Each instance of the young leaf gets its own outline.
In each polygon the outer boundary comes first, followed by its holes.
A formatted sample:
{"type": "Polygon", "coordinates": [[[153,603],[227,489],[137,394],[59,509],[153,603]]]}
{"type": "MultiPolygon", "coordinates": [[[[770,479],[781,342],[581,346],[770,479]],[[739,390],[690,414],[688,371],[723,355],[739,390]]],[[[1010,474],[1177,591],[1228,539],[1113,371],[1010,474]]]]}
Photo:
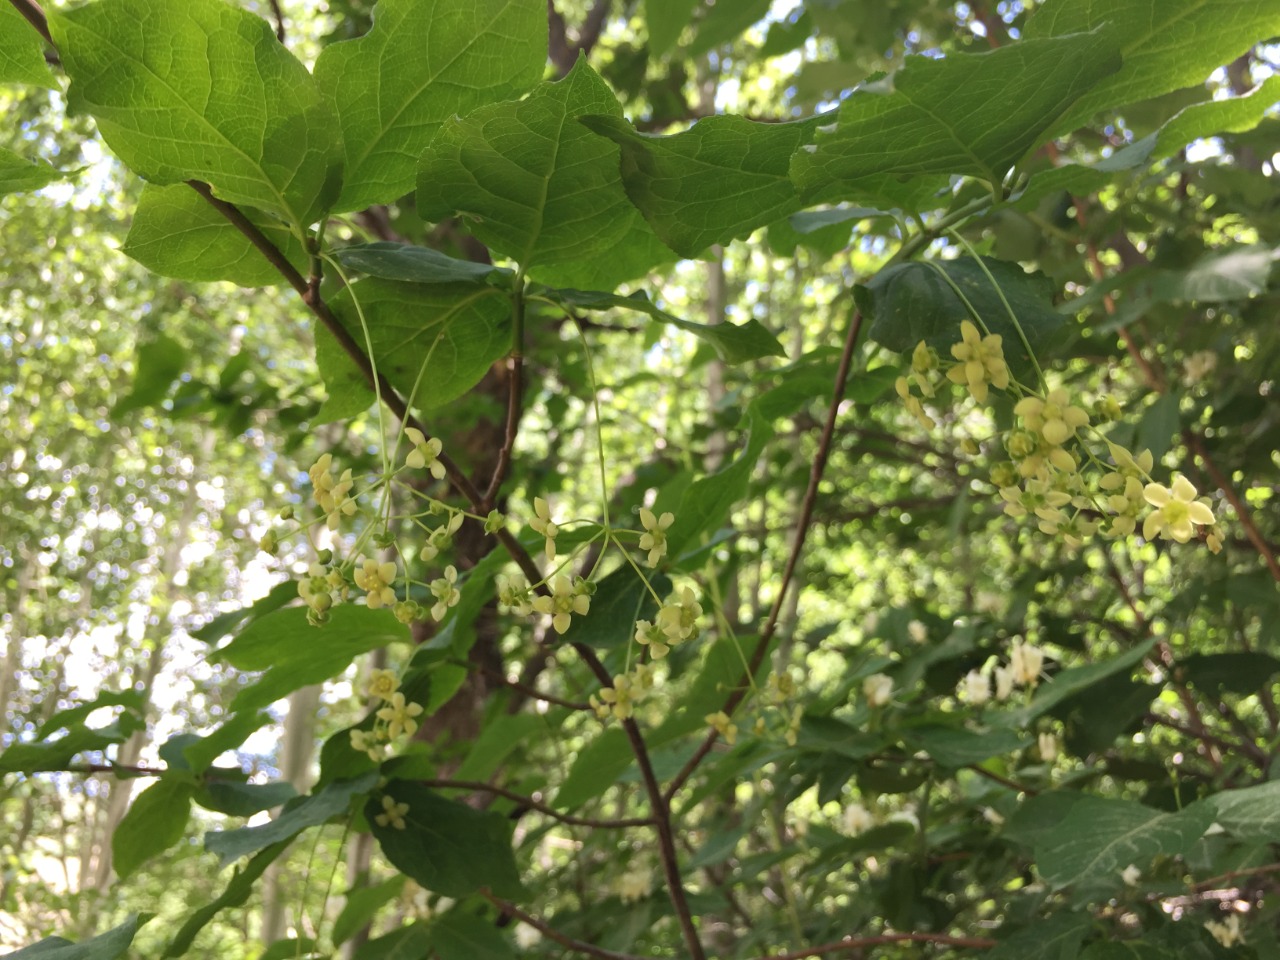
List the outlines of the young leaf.
{"type": "Polygon", "coordinates": [[[1001,297],[1001,292],[1014,312],[1033,350],[1038,352],[1065,321],[1052,305],[1054,285],[1044,274],[1029,274],[1015,263],[982,257],[995,285],[973,258],[963,257],[955,260],[901,263],[882,270],[856,291],[863,313],[871,322],[870,337],[888,348],[908,354],[921,339],[930,342],[944,359],[950,359],[950,345],[960,342],[960,322],[973,317],[951,285],[960,289],[991,332],[1002,335],[1003,352],[1013,374],[1024,380],[1033,377],[1030,360],[1001,297]]]}
{"type": "Polygon", "coordinates": [[[618,170],[618,148],[575,121],[581,116],[602,114],[621,117],[621,105],[605,83],[582,59],[562,81],[540,85],[523,101],[488,105],[444,124],[425,153],[418,173],[417,203],[422,217],[436,222],[457,213],[468,219],[475,235],[497,253],[517,261],[536,278],[549,283],[561,282],[561,266],[580,274],[579,262],[595,260],[601,287],[608,289],[644,273],[662,259],[658,243],[636,210],[626,197],[618,170]]]}
{"type": "Polygon", "coordinates": [[[701,120],[688,130],[668,137],[643,135],[619,116],[586,116],[579,121],[593,131],[617,143],[622,150],[621,171],[627,194],[661,239],[681,256],[694,258],[709,246],[740,238],[799,209],[799,198],[789,175],[790,158],[802,146],[811,142],[821,117],[786,123],[762,123],[735,116],[718,116],[701,120]]]}
{"type": "Polygon", "coordinates": [[[515,900],[524,896],[511,844],[511,826],[504,816],[495,812],[476,810],[406,781],[392,781],[382,793],[370,798],[365,808],[365,815],[388,860],[397,868],[427,889],[449,897],[463,897],[485,886],[497,896],[515,900]],[[404,829],[377,823],[377,816],[384,813],[383,795],[408,806],[404,829]]]}
{"type": "Polygon", "coordinates": [[[305,67],[278,42],[269,24],[252,14],[220,0],[100,0],[75,9],[49,13],[49,26],[71,80],[68,96],[72,109],[92,114],[107,145],[133,170],[155,184],[175,184],[191,178],[207,181],[223,199],[275,212],[302,226],[312,222],[336,194],[341,161],[334,135],[334,121],[305,67]]]}
{"type": "Polygon", "coordinates": [[[149,919],[149,915],[133,915],[120,925],[87,941],[73,943],[60,937],[48,937],[31,946],[5,955],[6,960],[80,960],[116,960],[125,956],[139,927],[149,919]]]}
{"type": "MultiPolygon", "coordinates": [[[[63,174],[43,160],[31,161],[4,147],[0,147],[0,197],[15,193],[21,193],[34,191],[64,178],[63,174]]],[[[13,9],[7,6],[0,9],[13,9]]]]}
{"type": "Polygon", "coordinates": [[[190,784],[173,779],[161,778],[136,796],[125,815],[120,821],[111,839],[114,868],[121,879],[127,878],[143,863],[182,840],[190,813],[192,788],[190,784]]]}
{"type": "Polygon", "coordinates": [[[265,675],[255,683],[239,691],[231,704],[234,712],[252,711],[266,706],[296,689],[323,681],[341,672],[360,654],[397,641],[408,642],[408,628],[396,620],[390,609],[372,610],[357,604],[341,604],[330,610],[330,621],[320,628],[307,622],[305,607],[292,607],[277,611],[254,622],[213,656],[242,670],[266,670],[265,675]]]}
{"type": "Polygon", "coordinates": [[[1053,127],[1055,132],[1070,131],[1101,111],[1201,83],[1213,70],[1250,49],[1258,38],[1280,34],[1280,7],[1273,3],[1248,0],[1188,0],[1170,5],[1161,0],[1136,0],[1119,4],[1106,0],[1057,0],[1041,5],[1025,27],[1023,43],[1036,39],[1059,38],[1094,30],[1099,46],[1118,47],[1124,65],[1088,90],[1053,127]]]}
{"type": "Polygon", "coordinates": [[[365,793],[374,787],[377,781],[377,774],[372,772],[357,779],[330,783],[315,793],[288,807],[279,817],[265,825],[206,833],[204,842],[205,848],[216,855],[223,866],[241,857],[248,856],[275,844],[291,840],[304,830],[324,823],[348,810],[352,799],[365,793]]]}
{"type": "Polygon", "coordinates": [[[604,793],[628,768],[634,760],[625,733],[620,727],[614,726],[605,729],[577,753],[568,774],[554,797],[553,805],[560,810],[571,810],[604,793]]]}
{"type": "Polygon", "coordinates": [[[0,83],[20,83],[57,90],[58,85],[45,59],[44,52],[45,45],[41,37],[12,4],[6,3],[0,6],[0,83]]]}
{"type": "Polygon", "coordinates": [[[364,925],[371,921],[381,907],[399,897],[407,880],[406,876],[400,875],[375,885],[349,889],[344,895],[345,902],[335,921],[330,935],[334,946],[339,946],[356,934],[364,925]]]}
{"type": "MultiPolygon", "coordinates": [[[[354,300],[359,300],[378,369],[418,409],[430,409],[453,400],[477,384],[489,367],[509,349],[511,309],[506,293],[492,287],[458,284],[424,285],[369,277],[353,284],[333,299],[331,305],[342,323],[363,349],[366,341],[354,300]]],[[[320,415],[323,420],[343,419],[365,410],[373,401],[373,392],[358,369],[332,336],[323,331],[317,333],[317,360],[330,397],[320,415]]]]}
{"type": "MultiPolygon", "coordinates": [[[[165,186],[146,184],[123,246],[124,252],[150,270],[163,276],[196,282],[225,280],[246,287],[270,286],[284,282],[281,274],[245,236],[196,192],[184,184],[165,186]]],[[[244,208],[245,213],[300,272],[305,274],[308,258],[304,247],[294,234],[281,223],[260,211],[244,208]]]]}
{"type": "Polygon", "coordinates": [[[263,784],[242,783],[220,779],[209,781],[193,794],[194,801],[204,808],[233,816],[247,817],[261,811],[284,805],[298,796],[296,790],[288,782],[274,782],[263,784]]]}
{"type": "Polygon", "coordinates": [[[362,209],[374,203],[390,203],[413,190],[416,161],[434,133],[448,119],[482,105],[517,97],[541,79],[547,55],[547,16],[545,4],[536,0],[381,0],[373,10],[373,27],[362,37],[324,47],[315,65],[315,81],[338,117],[346,155],[345,183],[334,209],[339,212],[362,209]]]}
{"type": "Polygon", "coordinates": [[[742,324],[724,323],[709,325],[686,320],[660,309],[641,290],[627,296],[602,292],[536,287],[530,290],[566,306],[587,310],[607,310],[615,307],[643,313],[655,319],[691,333],[715,348],[722,360],[730,364],[738,364],[769,356],[785,356],[785,350],[774,335],[753,318],[742,324]]]}
{"type": "Polygon", "coordinates": [[[934,174],[960,174],[981,178],[996,187],[1012,166],[1043,139],[1056,119],[1089,88],[1121,67],[1114,47],[1098,34],[1080,34],[1034,41],[1023,41],[983,53],[951,55],[942,59],[912,57],[893,75],[861,86],[842,103],[832,131],[820,130],[812,147],[795,153],[790,172],[801,194],[829,199],[876,195],[874,176],[913,177],[934,174]]]}

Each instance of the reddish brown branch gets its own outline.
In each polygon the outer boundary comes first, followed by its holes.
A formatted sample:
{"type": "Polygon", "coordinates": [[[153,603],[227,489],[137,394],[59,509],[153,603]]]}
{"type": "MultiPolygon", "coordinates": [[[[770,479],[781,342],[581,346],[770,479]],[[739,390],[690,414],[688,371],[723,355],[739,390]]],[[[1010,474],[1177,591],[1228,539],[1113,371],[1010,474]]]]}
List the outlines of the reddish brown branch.
{"type": "MultiPolygon", "coordinates": [[[[846,338],[835,379],[833,396],[811,469],[809,480],[797,518],[794,540],[771,610],[760,632],[757,646],[747,667],[727,698],[722,708],[724,713],[731,715],[745,698],[765,656],[778,626],[780,616],[805,543],[817,500],[818,489],[831,451],[837,418],[843,399],[862,323],[862,314],[855,309],[846,338]]],[[[705,739],[668,786],[663,798],[668,804],[712,749],[719,735],[714,729],[705,739]]]]}
{"type": "Polygon", "coordinates": [[[618,829],[653,825],[654,821],[650,818],[607,819],[578,817],[563,813],[530,797],[481,781],[438,779],[417,780],[422,786],[435,789],[457,789],[490,793],[513,801],[522,806],[536,811],[566,824],[598,828],[618,829]]]}
{"type": "Polygon", "coordinates": [[[522,910],[508,901],[501,899],[483,889],[479,892],[505,914],[531,926],[553,941],[571,950],[603,960],[644,960],[637,955],[622,953],[602,948],[567,936],[545,922],[522,910]]]}

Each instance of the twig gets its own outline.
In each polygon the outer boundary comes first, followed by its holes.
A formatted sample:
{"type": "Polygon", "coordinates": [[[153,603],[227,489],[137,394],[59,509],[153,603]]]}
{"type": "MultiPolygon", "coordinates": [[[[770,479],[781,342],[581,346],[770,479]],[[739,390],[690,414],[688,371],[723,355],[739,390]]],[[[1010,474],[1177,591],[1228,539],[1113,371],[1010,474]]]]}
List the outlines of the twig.
{"type": "Polygon", "coordinates": [[[270,3],[276,23],[276,35],[279,42],[283,44],[285,42],[286,36],[283,11],[279,0],[270,0],[270,3]]]}
{"type": "Polygon", "coordinates": [[[1234,486],[1210,456],[1200,435],[1188,429],[1183,431],[1183,440],[1200,461],[1214,483],[1223,491],[1224,495],[1233,508],[1248,539],[1263,559],[1270,573],[1276,581],[1280,583],[1280,563],[1270,545],[1258,529],[1251,510],[1239,495],[1234,486]]]}
{"type": "Polygon", "coordinates": [[[989,938],[967,937],[959,937],[942,934],[926,933],[894,933],[867,937],[849,938],[843,940],[806,948],[782,954],[774,954],[759,958],[762,960],[797,960],[832,953],[852,951],[885,944],[912,942],[917,943],[930,943],[948,946],[983,949],[996,946],[998,941],[989,938]]]}
{"type": "Polygon", "coordinates": [[[1199,891],[1216,888],[1224,882],[1243,877],[1250,877],[1280,871],[1280,863],[1273,863],[1264,865],[1232,871],[1197,882],[1193,886],[1194,890],[1199,891]]]}
{"type": "Polygon", "coordinates": [[[601,828],[625,828],[647,826],[652,826],[655,822],[650,818],[607,819],[578,817],[563,813],[530,797],[481,781],[438,779],[416,781],[425,787],[437,789],[457,789],[491,793],[505,798],[567,824],[581,826],[601,828]]]}
{"type": "Polygon", "coordinates": [[[978,764],[969,764],[964,768],[1016,792],[1024,793],[1030,796],[1038,795],[1038,790],[1027,785],[1020,783],[989,770],[978,764]]]}
{"type": "Polygon", "coordinates": [[[495,896],[487,890],[483,889],[479,893],[506,914],[534,928],[550,939],[569,949],[604,960],[644,960],[641,956],[618,952],[598,947],[588,943],[571,938],[552,927],[545,922],[522,910],[511,903],[495,896]]]}
{"type": "Polygon", "coordinates": [[[17,10],[40,34],[50,46],[54,46],[54,41],[48,28],[46,15],[37,0],[11,0],[12,4],[17,10]]]}
{"type": "Polygon", "coordinates": [[[476,670],[485,676],[520,693],[525,697],[565,707],[577,711],[586,711],[592,709],[589,703],[560,698],[543,692],[521,681],[512,680],[500,671],[484,665],[459,659],[448,661],[455,665],[476,670]]]}
{"type": "MultiPolygon", "coordinates": [[[[855,309],[845,341],[834,383],[833,397],[811,469],[809,480],[797,519],[794,541],[772,606],[749,664],[722,707],[724,713],[731,715],[746,696],[764,658],[777,627],[788,589],[793,578],[804,546],[817,499],[818,490],[829,456],[834,437],[835,425],[843,398],[862,324],[862,314],[855,309]]],[[[686,782],[713,747],[719,735],[714,729],[705,739],[668,786],[663,799],[668,803],[686,782]]]]}

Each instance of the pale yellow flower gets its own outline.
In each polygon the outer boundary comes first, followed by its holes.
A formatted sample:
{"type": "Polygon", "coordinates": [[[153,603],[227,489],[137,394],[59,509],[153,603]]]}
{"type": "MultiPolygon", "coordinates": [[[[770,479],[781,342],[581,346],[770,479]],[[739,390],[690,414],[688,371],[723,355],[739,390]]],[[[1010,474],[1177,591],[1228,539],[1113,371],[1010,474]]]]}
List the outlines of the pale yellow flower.
{"type": "Polygon", "coordinates": [[[1005,390],[1009,384],[1009,374],[1002,350],[1002,337],[996,333],[983,337],[976,326],[968,319],[961,323],[961,342],[951,347],[951,353],[959,363],[948,371],[947,377],[954,383],[967,386],[974,399],[981,403],[987,401],[989,384],[1005,390]]]}
{"type": "Polygon", "coordinates": [[[548,561],[553,560],[556,554],[556,544],[555,539],[560,529],[551,519],[549,504],[542,498],[535,498],[534,503],[535,516],[529,524],[534,531],[543,535],[545,539],[544,553],[548,561]]]}
{"type": "Polygon", "coordinates": [[[399,681],[395,672],[391,670],[375,669],[370,676],[367,687],[367,693],[371,697],[386,701],[390,700],[392,695],[399,689],[399,681]]]}
{"type": "Polygon", "coordinates": [[[893,690],[893,681],[891,677],[881,673],[876,673],[864,679],[862,688],[869,707],[875,708],[887,704],[891,698],[893,690]]]}
{"type": "Polygon", "coordinates": [[[1028,428],[1038,433],[1051,445],[1060,446],[1073,437],[1077,429],[1089,424],[1089,416],[1083,408],[1071,404],[1070,394],[1064,389],[1059,388],[1049,392],[1044,399],[1037,397],[1025,397],[1015,405],[1014,412],[1023,418],[1028,428]]]}
{"type": "Polygon", "coordinates": [[[397,739],[402,733],[407,736],[412,736],[418,728],[417,717],[423,713],[423,707],[417,703],[407,702],[403,693],[397,691],[391,695],[386,706],[377,711],[376,716],[387,724],[387,739],[397,739]]]}
{"type": "Polygon", "coordinates": [[[550,596],[539,596],[532,602],[532,609],[540,613],[552,616],[552,625],[557,633],[562,634],[569,629],[572,614],[585,615],[589,610],[590,597],[575,586],[568,577],[562,574],[555,577],[551,587],[552,592],[550,596]]]}
{"type": "Polygon", "coordinates": [[[1197,499],[1197,489],[1184,477],[1179,475],[1174,480],[1171,488],[1153,482],[1146,485],[1143,492],[1147,502],[1157,508],[1143,520],[1143,538],[1152,540],[1157,534],[1162,538],[1184,543],[1191,539],[1195,532],[1195,525],[1211,525],[1216,522],[1213,513],[1205,499],[1197,499]]]}
{"type": "Polygon", "coordinates": [[[375,815],[375,823],[380,826],[390,826],[398,830],[404,830],[406,826],[405,816],[409,810],[409,804],[401,802],[397,802],[390,795],[383,795],[381,800],[383,812],[375,815]]]}
{"type": "Polygon", "coordinates": [[[645,533],[640,536],[639,549],[648,552],[647,562],[650,567],[654,567],[667,551],[667,530],[674,521],[674,516],[669,511],[657,516],[648,508],[640,508],[640,517],[645,533]]]}
{"type": "Polygon", "coordinates": [[[722,736],[729,745],[733,745],[736,741],[738,729],[729,716],[723,711],[718,711],[705,717],[706,722],[722,736]]]}
{"type": "Polygon", "coordinates": [[[431,611],[433,619],[438,622],[443,619],[449,609],[457,604],[460,599],[460,592],[456,589],[457,569],[451,564],[444,571],[443,576],[432,581],[428,588],[436,599],[431,611]]]}
{"type": "Polygon", "coordinates": [[[393,604],[395,600],[395,593],[391,586],[396,576],[396,564],[390,561],[380,562],[372,558],[367,558],[354,570],[354,579],[356,586],[367,592],[366,602],[369,607],[375,609],[393,604]]]}
{"type": "Polygon", "coordinates": [[[427,469],[436,480],[444,479],[446,472],[445,467],[438,458],[442,451],[442,441],[438,438],[427,439],[421,431],[412,427],[405,427],[405,433],[413,446],[406,457],[405,464],[412,469],[427,469]]]}

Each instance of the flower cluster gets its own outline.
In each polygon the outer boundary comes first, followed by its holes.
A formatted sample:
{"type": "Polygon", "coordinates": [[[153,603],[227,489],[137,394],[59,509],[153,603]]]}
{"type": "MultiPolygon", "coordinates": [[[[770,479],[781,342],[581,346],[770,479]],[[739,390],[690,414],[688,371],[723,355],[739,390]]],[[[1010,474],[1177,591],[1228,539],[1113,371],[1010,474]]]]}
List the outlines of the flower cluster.
{"type": "Polygon", "coordinates": [[[402,736],[411,738],[419,726],[418,719],[424,712],[422,705],[407,701],[405,695],[399,689],[399,681],[395,673],[389,670],[376,670],[371,674],[366,690],[371,698],[383,704],[375,713],[375,724],[371,730],[351,730],[350,741],[353,749],[365,753],[376,762],[384,760],[386,745],[402,736]]]}
{"type": "MultiPolygon", "coordinates": [[[[950,382],[964,386],[978,404],[987,402],[990,388],[1015,391],[1019,397],[1013,407],[1015,422],[1001,437],[1008,459],[995,464],[990,471],[1007,516],[1034,520],[1040,531],[1076,549],[1097,533],[1113,539],[1130,535],[1140,528],[1146,540],[1158,538],[1184,543],[1196,536],[1200,528],[1213,528],[1215,520],[1211,505],[1184,476],[1176,476],[1169,487],[1153,479],[1154,459],[1148,450],[1135,454],[1115,442],[1105,441],[1113,464],[1104,464],[1090,443],[1093,419],[1114,420],[1121,412],[1115,397],[1102,397],[1093,406],[1094,415],[1065,388],[1059,386],[1040,393],[1013,381],[1003,356],[1001,336],[983,333],[968,319],[961,324],[961,341],[950,348],[956,362],[944,369],[936,354],[923,341],[913,350],[910,375],[899,378],[895,386],[907,409],[926,429],[937,425],[924,409],[922,400],[936,397],[942,372],[950,382]]],[[[1206,541],[1215,553],[1222,547],[1217,530],[1207,529],[1206,541]]],[[[964,445],[976,453],[979,444],[967,439],[964,445]]]]}
{"type": "Polygon", "coordinates": [[[1003,702],[1009,699],[1016,687],[1034,688],[1041,677],[1045,656],[1041,648],[1015,640],[1010,651],[1009,664],[997,665],[989,672],[981,670],[971,670],[961,679],[956,696],[974,706],[980,706],[992,700],[1003,702]]]}
{"type": "Polygon", "coordinates": [[[638,644],[648,649],[654,660],[664,658],[673,646],[685,641],[696,639],[699,633],[698,621],[703,612],[697,596],[691,588],[686,586],[677,595],[670,598],[660,607],[653,621],[641,620],[636,621],[634,639],[638,644]]]}
{"type": "Polygon", "coordinates": [[[634,706],[646,698],[654,685],[654,676],[651,668],[644,664],[636,664],[629,673],[614,676],[611,687],[603,687],[599,692],[599,696],[591,695],[589,702],[599,719],[606,719],[611,716],[621,720],[630,719],[634,714],[634,706]]]}

